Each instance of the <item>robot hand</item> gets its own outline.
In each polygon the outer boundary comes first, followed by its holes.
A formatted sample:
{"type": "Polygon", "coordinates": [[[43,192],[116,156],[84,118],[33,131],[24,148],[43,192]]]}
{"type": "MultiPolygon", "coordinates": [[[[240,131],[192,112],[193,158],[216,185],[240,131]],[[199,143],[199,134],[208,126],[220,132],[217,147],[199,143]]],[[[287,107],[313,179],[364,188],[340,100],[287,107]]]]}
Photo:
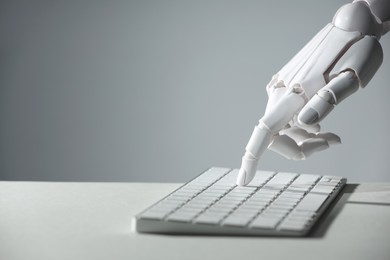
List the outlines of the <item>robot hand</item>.
{"type": "Polygon", "coordinates": [[[380,66],[383,58],[382,49],[379,43],[379,38],[390,29],[390,0],[358,0],[343,6],[337,12],[332,22],[327,25],[294,57],[275,75],[267,86],[267,93],[269,98],[264,115],[255,128],[246,148],[236,185],[247,185],[254,177],[260,157],[267,148],[276,152],[289,159],[300,160],[307,158],[312,153],[326,149],[333,144],[340,143],[340,138],[332,133],[319,133],[320,127],[318,123],[328,115],[334,107],[361,87],[366,86],[380,66]]]}

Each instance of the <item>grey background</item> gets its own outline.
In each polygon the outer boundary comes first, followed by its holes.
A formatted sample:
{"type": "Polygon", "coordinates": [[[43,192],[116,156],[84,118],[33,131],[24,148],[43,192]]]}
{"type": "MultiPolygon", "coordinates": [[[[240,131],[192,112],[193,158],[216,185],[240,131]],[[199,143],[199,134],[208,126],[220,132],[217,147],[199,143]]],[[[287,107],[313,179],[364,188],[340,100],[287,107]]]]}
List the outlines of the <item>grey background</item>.
{"type": "MultiPolygon", "coordinates": [[[[213,0],[193,1],[173,0],[157,1],[5,1],[0,1],[0,180],[85,181],[185,181],[211,166],[239,167],[244,148],[255,124],[262,114],[267,98],[264,88],[272,76],[316,33],[331,20],[335,12],[345,1],[221,1],[213,0]]],[[[341,136],[343,143],[301,162],[289,161],[268,150],[263,157],[260,168],[323,174],[330,173],[348,177],[350,182],[361,181],[390,181],[389,136],[390,35],[385,35],[381,41],[385,56],[383,65],[369,85],[339,106],[323,123],[323,130],[333,131],[341,136]]]]}

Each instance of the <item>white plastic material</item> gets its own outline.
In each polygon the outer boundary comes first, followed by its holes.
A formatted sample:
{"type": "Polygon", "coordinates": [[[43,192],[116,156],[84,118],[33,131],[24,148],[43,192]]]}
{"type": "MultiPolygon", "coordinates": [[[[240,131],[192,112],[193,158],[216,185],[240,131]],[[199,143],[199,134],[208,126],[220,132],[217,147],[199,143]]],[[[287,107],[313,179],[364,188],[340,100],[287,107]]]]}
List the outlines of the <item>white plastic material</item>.
{"type": "Polygon", "coordinates": [[[318,123],[324,117],[332,111],[334,107],[334,105],[328,102],[322,98],[318,95],[315,95],[304,108],[303,108],[298,117],[298,121],[302,124],[309,124],[318,123]]]}
{"type": "Polygon", "coordinates": [[[342,73],[333,79],[314,96],[310,100],[301,111],[298,116],[298,121],[302,124],[313,124],[318,123],[332,111],[335,105],[339,104],[343,100],[347,97],[356,92],[359,86],[359,80],[352,71],[347,71],[342,73]]]}
{"type": "Polygon", "coordinates": [[[334,100],[333,104],[338,104],[347,97],[349,96],[358,90],[359,86],[359,81],[354,72],[350,71],[345,71],[332,80],[323,88],[319,91],[319,93],[324,92],[329,92],[333,95],[334,100]]]}
{"type": "Polygon", "coordinates": [[[328,83],[329,79],[327,76],[327,72],[331,70],[337,60],[339,60],[348,48],[348,47],[363,37],[359,32],[348,32],[338,28],[331,24],[328,24],[295,56],[277,73],[279,76],[279,80],[282,80],[288,87],[298,83],[303,89],[308,99],[312,97],[323,87],[328,83]]]}
{"type": "Polygon", "coordinates": [[[383,23],[389,22],[390,20],[390,1],[388,0],[356,0],[353,2],[364,2],[369,6],[372,13],[383,23]]]}
{"type": "Polygon", "coordinates": [[[244,156],[243,156],[238,178],[237,181],[237,185],[243,186],[248,184],[252,180],[255,175],[257,167],[258,162],[262,153],[266,150],[270,143],[273,136],[273,133],[269,131],[264,124],[258,124],[260,125],[255,127],[251,137],[246,147],[246,151],[244,156]]]}
{"type": "MultiPolygon", "coordinates": [[[[266,147],[290,159],[304,159],[312,153],[325,149],[331,144],[340,142],[339,136],[331,133],[322,134],[305,131],[296,136],[297,131],[292,132],[288,130],[299,128],[303,130],[311,129],[306,125],[302,125],[298,121],[300,120],[305,123],[314,124],[321,120],[332,110],[335,105],[356,91],[359,85],[363,87],[367,85],[382,63],[383,55],[378,39],[390,28],[390,0],[360,0],[343,6],[336,13],[332,23],[328,24],[273,77],[267,88],[269,99],[265,113],[247,145],[240,172],[237,181],[237,185],[247,185],[255,175],[257,163],[266,147]]],[[[319,125],[314,125],[313,129],[318,129],[319,125]]]]}
{"type": "Polygon", "coordinates": [[[297,143],[287,135],[283,135],[276,137],[270,146],[269,150],[280,152],[278,151],[283,151],[283,155],[288,159],[297,160],[303,160],[315,152],[321,151],[326,149],[329,147],[329,143],[325,139],[321,138],[313,138],[308,140],[300,145],[297,145],[297,143]]]}
{"type": "Polygon", "coordinates": [[[266,127],[265,125],[259,124],[261,125],[255,127],[251,137],[246,147],[246,151],[250,153],[254,158],[258,158],[261,154],[268,146],[273,135],[266,127]]]}
{"type": "Polygon", "coordinates": [[[379,38],[382,36],[382,26],[377,20],[371,11],[368,5],[362,2],[356,2],[354,3],[346,4],[339,9],[333,19],[333,24],[337,27],[346,31],[358,31],[365,35],[373,35],[379,38]]]}
{"type": "Polygon", "coordinates": [[[246,152],[242,159],[241,167],[237,181],[237,185],[247,185],[253,178],[256,172],[258,161],[262,153],[266,150],[270,143],[273,136],[283,128],[303,106],[305,102],[304,96],[300,92],[293,88],[291,88],[284,93],[279,102],[266,113],[262,119],[260,119],[259,124],[254,130],[246,148],[246,152]]]}
{"type": "Polygon", "coordinates": [[[288,89],[284,94],[274,106],[268,110],[260,121],[262,123],[272,132],[275,133],[279,131],[291,121],[293,117],[304,105],[306,100],[305,99],[304,93],[296,93],[294,89],[288,89]]]}
{"type": "Polygon", "coordinates": [[[331,145],[340,143],[340,138],[336,135],[332,133],[318,133],[316,134],[308,132],[300,127],[295,126],[283,130],[279,132],[279,134],[274,136],[273,141],[268,148],[271,150],[277,152],[288,159],[299,160],[303,160],[315,152],[317,152],[326,149],[331,145]]]}
{"type": "Polygon", "coordinates": [[[365,87],[375,74],[378,69],[382,63],[383,59],[383,51],[381,45],[375,37],[367,36],[358,41],[347,50],[334,66],[329,73],[329,77],[331,78],[343,71],[350,70],[354,71],[356,76],[359,78],[361,87],[365,87]]]}

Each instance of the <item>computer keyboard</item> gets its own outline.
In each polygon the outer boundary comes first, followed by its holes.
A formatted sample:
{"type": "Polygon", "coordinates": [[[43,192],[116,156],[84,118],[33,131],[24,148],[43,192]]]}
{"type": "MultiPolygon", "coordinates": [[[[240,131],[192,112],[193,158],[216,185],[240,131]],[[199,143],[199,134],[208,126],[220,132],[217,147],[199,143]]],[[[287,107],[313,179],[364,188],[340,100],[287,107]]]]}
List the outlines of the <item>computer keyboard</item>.
{"type": "Polygon", "coordinates": [[[235,184],[238,173],[238,169],[216,168],[209,169],[191,181],[185,184],[135,217],[135,227],[138,232],[176,234],[201,234],[216,235],[220,234],[241,235],[306,236],[315,223],[338,194],[346,182],[345,178],[333,176],[326,176],[280,172],[258,171],[254,179],[248,186],[240,187],[235,184]]]}

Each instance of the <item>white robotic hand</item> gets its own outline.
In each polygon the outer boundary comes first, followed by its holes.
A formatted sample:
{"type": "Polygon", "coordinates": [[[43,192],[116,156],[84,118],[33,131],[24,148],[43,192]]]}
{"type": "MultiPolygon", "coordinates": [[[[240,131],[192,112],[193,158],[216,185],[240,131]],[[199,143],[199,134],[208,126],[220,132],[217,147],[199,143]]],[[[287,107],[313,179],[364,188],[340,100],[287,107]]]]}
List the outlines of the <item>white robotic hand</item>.
{"type": "MultiPolygon", "coordinates": [[[[320,128],[319,124],[309,125],[302,125],[297,120],[297,116],[304,106],[308,112],[303,113],[304,117],[312,121],[319,116],[311,116],[314,114],[310,105],[311,102],[306,102],[307,98],[302,88],[298,85],[291,87],[285,87],[282,81],[277,81],[277,76],[275,76],[268,86],[269,101],[264,116],[259,120],[259,124],[255,128],[246,148],[246,152],[242,159],[242,163],[237,182],[238,185],[246,185],[252,180],[256,172],[258,161],[262,153],[268,148],[280,154],[289,159],[300,160],[304,159],[313,153],[328,148],[330,144],[340,143],[340,139],[337,135],[330,133],[319,133],[320,128]]],[[[314,103],[314,107],[317,108],[317,103],[314,103]]]]}
{"type": "Polygon", "coordinates": [[[327,25],[294,57],[275,75],[267,86],[268,101],[265,113],[255,128],[247,146],[237,180],[237,185],[247,185],[253,178],[256,172],[258,162],[263,152],[268,148],[280,154],[289,159],[301,160],[306,158],[313,153],[328,148],[331,144],[340,143],[340,138],[332,133],[319,133],[320,127],[318,123],[330,113],[334,107],[361,87],[365,87],[374,75],[382,63],[383,55],[379,40],[381,36],[390,30],[390,0],[358,0],[343,6],[337,12],[332,22],[327,25]]]}

